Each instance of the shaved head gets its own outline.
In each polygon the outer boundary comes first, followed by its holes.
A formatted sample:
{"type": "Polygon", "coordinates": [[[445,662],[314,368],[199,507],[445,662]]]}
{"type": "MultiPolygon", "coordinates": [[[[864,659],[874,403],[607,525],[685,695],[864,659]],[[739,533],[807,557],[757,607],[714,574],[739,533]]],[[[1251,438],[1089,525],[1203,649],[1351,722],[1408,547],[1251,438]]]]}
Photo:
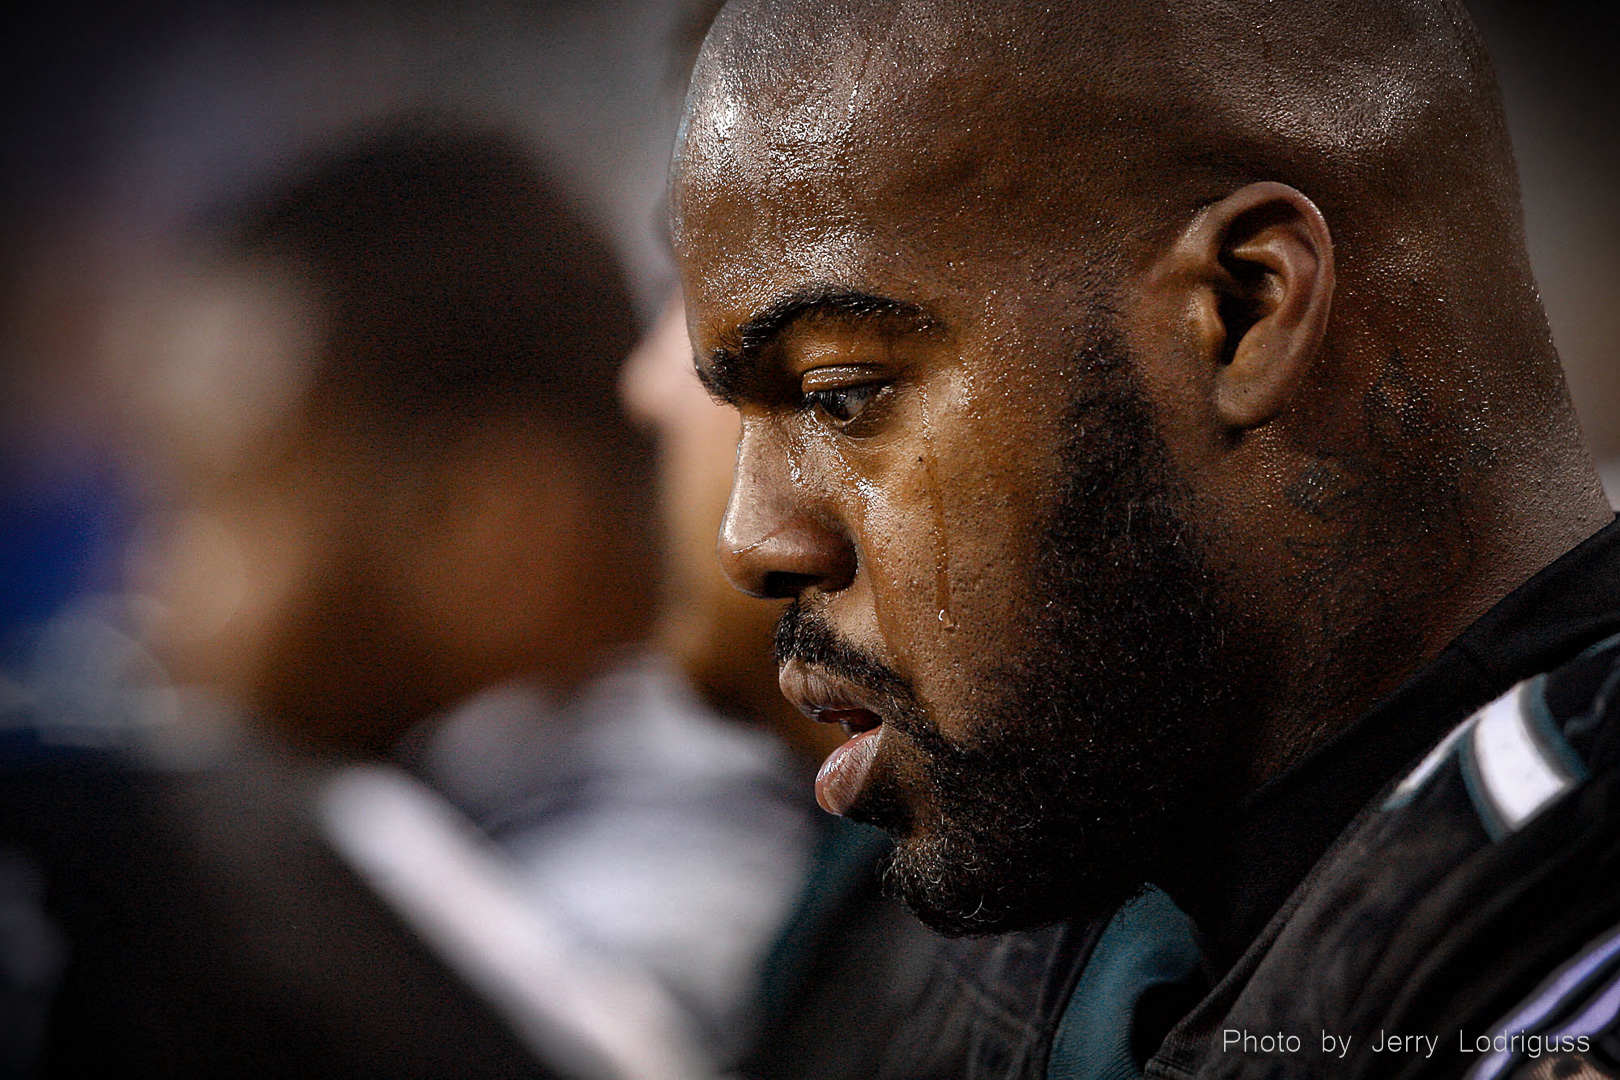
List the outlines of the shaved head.
{"type": "Polygon", "coordinates": [[[1184,856],[1241,799],[1347,725],[1521,581],[1609,519],[1569,403],[1524,248],[1517,182],[1494,77],[1474,27],[1451,0],[1103,2],[732,0],[716,20],[696,65],[672,173],[672,223],[700,376],[744,417],[737,476],[719,554],[743,589],[799,601],[781,638],[784,686],[811,714],[839,719],[854,737],[823,769],[822,804],[884,824],[899,837],[895,878],[923,916],[944,929],[991,930],[1099,909],[1184,856]]]}
{"type": "Polygon", "coordinates": [[[725,138],[766,135],[784,165],[811,141],[830,154],[842,143],[870,162],[895,157],[960,187],[937,193],[965,203],[999,190],[1005,203],[1043,194],[1052,209],[1074,201],[1040,189],[1052,182],[1100,181],[1114,197],[1151,188],[1151,199],[1200,200],[1258,176],[1303,186],[1418,196],[1437,171],[1464,170],[1475,188],[1451,193],[1497,197],[1490,210],[1512,204],[1511,162],[1492,72],[1477,33],[1458,4],[1445,0],[1280,0],[1263,4],[1233,0],[1148,5],[1125,0],[1070,4],[856,0],[835,5],[786,0],[746,0],[728,4],[717,19],[694,71],[691,119],[725,138]],[[770,118],[789,113],[799,122],[776,126],[770,118]]]}
{"type": "MultiPolygon", "coordinates": [[[[1277,180],[1309,194],[1331,227],[1339,259],[1359,272],[1342,279],[1339,304],[1381,303],[1387,316],[1490,333],[1504,327],[1537,337],[1534,360],[1545,369],[1552,355],[1524,253],[1516,174],[1489,59],[1460,4],[1446,0],[1296,0],[1145,4],[1122,0],[1086,3],[752,0],[730,3],[720,15],[697,65],[681,158],[677,234],[689,199],[705,200],[747,169],[762,202],[807,190],[841,216],[841,236],[788,237],[824,245],[855,238],[976,258],[1039,262],[1041,272],[1104,290],[1201,207],[1252,181],[1277,180]],[[902,191],[910,212],[900,221],[875,211],[873,196],[902,191]],[[1437,294],[1468,307],[1435,312],[1437,294]]],[[[1539,416],[1555,390],[1545,374],[1537,382],[1539,416]]],[[[756,226],[763,241],[771,215],[758,213],[756,226]]]]}

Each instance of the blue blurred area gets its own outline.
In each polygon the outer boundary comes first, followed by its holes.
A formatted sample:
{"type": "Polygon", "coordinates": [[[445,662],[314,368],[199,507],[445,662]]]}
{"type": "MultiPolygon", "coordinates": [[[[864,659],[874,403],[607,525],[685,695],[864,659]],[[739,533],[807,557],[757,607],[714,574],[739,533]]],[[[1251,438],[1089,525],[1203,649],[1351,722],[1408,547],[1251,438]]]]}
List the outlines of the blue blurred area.
{"type": "Polygon", "coordinates": [[[52,467],[39,466],[0,482],[0,665],[9,669],[22,662],[37,629],[72,600],[117,588],[122,554],[134,516],[117,468],[110,462],[77,461],[52,467]]]}
{"type": "Polygon", "coordinates": [[[122,626],[122,566],[135,519],[135,506],[117,465],[109,459],[96,460],[86,451],[70,459],[61,457],[0,478],[0,766],[8,767],[46,762],[114,760],[138,742],[145,701],[141,684],[132,678],[147,674],[146,659],[122,626]]]}

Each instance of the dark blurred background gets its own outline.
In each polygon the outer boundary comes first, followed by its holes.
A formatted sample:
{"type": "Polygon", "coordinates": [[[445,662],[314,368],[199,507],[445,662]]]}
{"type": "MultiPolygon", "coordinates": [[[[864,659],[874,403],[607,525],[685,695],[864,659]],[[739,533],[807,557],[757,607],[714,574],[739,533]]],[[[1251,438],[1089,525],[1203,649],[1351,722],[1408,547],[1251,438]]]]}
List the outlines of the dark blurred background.
{"type": "MultiPolygon", "coordinates": [[[[68,0],[50,5],[12,6],[0,27],[0,508],[0,596],[9,622],[36,620],[69,593],[113,587],[129,516],[119,438],[121,402],[131,390],[119,367],[119,317],[151,268],[162,265],[181,223],[324,140],[401,108],[436,106],[500,122],[522,132],[619,243],[641,315],[650,320],[671,279],[657,230],[664,162],[676,113],[676,46],[693,5],[674,0],[539,0],[457,4],[403,1],[250,3],[243,0],[68,0]]],[[[1620,5],[1602,0],[1477,0],[1470,4],[1498,62],[1522,172],[1531,252],[1576,401],[1600,462],[1620,461],[1620,206],[1615,193],[1620,170],[1620,5]]]]}
{"type": "Polygon", "coordinates": [[[0,670],[29,635],[12,632],[38,623],[69,598],[116,589],[144,478],[130,476],[126,407],[142,376],[130,357],[131,321],[143,319],[143,290],[159,279],[196,215],[294,167],[310,151],[399,112],[434,110],[517,133],[620,248],[640,314],[649,321],[668,291],[669,272],[656,228],[664,163],[677,105],[676,54],[694,5],[666,0],[512,0],[482,3],[187,0],[69,3],[10,7],[0,23],[0,670]]]}

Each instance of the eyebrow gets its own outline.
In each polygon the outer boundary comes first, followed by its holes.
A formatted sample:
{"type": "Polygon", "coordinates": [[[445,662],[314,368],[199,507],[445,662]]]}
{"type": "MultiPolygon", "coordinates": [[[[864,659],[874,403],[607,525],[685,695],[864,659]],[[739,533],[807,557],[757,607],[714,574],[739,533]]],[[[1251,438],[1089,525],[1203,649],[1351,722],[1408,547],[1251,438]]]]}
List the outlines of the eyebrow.
{"type": "Polygon", "coordinates": [[[700,357],[694,361],[700,382],[718,402],[734,405],[764,379],[763,355],[768,346],[795,325],[808,320],[831,321],[848,326],[880,324],[892,332],[920,332],[937,329],[940,323],[916,304],[858,290],[820,285],[783,295],[745,322],[708,356],[706,366],[700,357]]]}

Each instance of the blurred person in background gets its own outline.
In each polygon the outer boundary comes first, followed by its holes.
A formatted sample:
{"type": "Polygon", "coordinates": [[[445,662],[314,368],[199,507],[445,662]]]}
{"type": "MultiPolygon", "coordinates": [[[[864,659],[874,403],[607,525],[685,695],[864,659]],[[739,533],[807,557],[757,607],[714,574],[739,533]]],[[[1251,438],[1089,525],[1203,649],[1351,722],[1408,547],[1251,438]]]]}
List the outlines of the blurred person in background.
{"type": "MultiPolygon", "coordinates": [[[[624,421],[614,381],[634,334],[629,302],[605,242],[545,181],[522,146],[501,134],[415,120],[327,151],[296,175],[216,220],[191,270],[165,286],[120,342],[144,360],[143,461],[154,504],[135,558],[142,636],[184,694],[162,748],[316,762],[315,777],[289,780],[290,816],[309,826],[546,1061],[571,1076],[701,1076],[742,1039],[755,967],[792,901],[814,832],[779,742],[712,713],[640,645],[658,594],[646,441],[624,421]]],[[[317,904],[302,913],[315,940],[333,934],[317,904]]],[[[244,791],[244,808],[278,796],[269,782],[244,791]]],[[[303,974],[319,985],[336,978],[311,956],[303,974]]],[[[298,891],[297,868],[266,891],[298,891]]]]}
{"type": "Polygon", "coordinates": [[[639,648],[658,594],[647,442],[623,417],[613,380],[634,336],[630,304],[606,243],[547,187],[520,147],[499,136],[404,128],[338,152],[252,206],[224,230],[223,258],[180,303],[181,342],[163,352],[153,410],[176,492],[143,557],[145,594],[157,602],[147,635],[180,683],[205,685],[298,743],[358,756],[397,752],[508,855],[526,902],[606,955],[649,972],[674,996],[706,1046],[728,1046],[755,961],[790,899],[798,858],[811,839],[774,741],[701,711],[658,661],[639,648]],[[218,388],[212,417],[190,396],[201,386],[218,388]]]}
{"type": "Polygon", "coordinates": [[[644,632],[657,563],[647,525],[646,448],[613,403],[611,372],[634,338],[630,306],[608,248],[541,178],[522,148],[501,135],[410,122],[338,147],[212,224],[195,265],[141,307],[128,339],[136,361],[141,460],[155,509],[142,524],[133,563],[136,591],[151,601],[141,631],[178,684],[201,686],[305,746],[367,756],[386,752],[406,729],[493,684],[520,676],[565,698],[590,682],[644,632]]]}

